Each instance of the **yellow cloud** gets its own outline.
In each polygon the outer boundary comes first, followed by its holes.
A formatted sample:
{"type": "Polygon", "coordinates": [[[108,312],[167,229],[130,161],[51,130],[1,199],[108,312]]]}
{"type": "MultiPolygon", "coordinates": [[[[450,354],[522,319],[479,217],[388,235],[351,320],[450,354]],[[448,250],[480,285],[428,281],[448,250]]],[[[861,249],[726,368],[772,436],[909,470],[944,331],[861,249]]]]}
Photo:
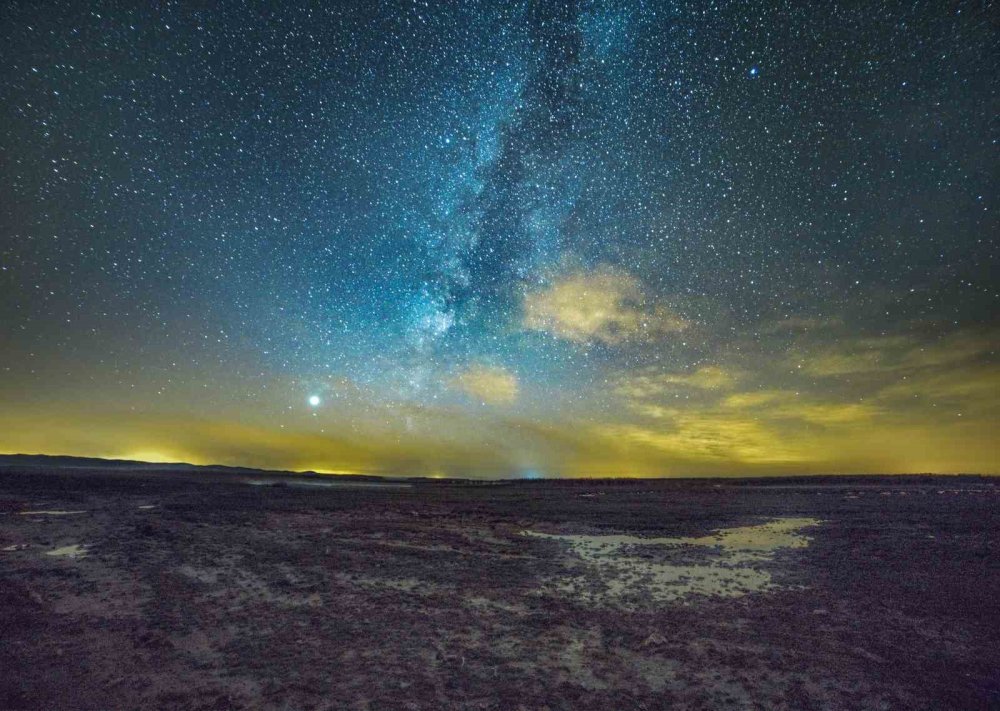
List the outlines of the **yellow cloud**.
{"type": "Polygon", "coordinates": [[[855,338],[835,345],[807,342],[793,361],[808,378],[790,378],[781,361],[771,363],[763,353],[755,363],[743,359],[738,370],[726,363],[678,373],[651,367],[611,377],[612,388],[635,418],[605,425],[601,433],[624,446],[624,456],[655,464],[658,460],[673,471],[721,468],[727,462],[742,471],[778,472],[783,471],[897,472],[902,471],[998,471],[1000,451],[989,433],[1000,416],[1000,364],[993,363],[995,339],[985,332],[960,332],[931,340],[914,335],[855,338]],[[738,391],[737,386],[760,387],[738,391]]]}
{"type": "Polygon", "coordinates": [[[761,330],[765,333],[772,334],[819,330],[843,325],[842,319],[838,318],[820,318],[797,316],[793,316],[765,324],[761,330]]]}
{"type": "Polygon", "coordinates": [[[821,353],[805,359],[799,363],[799,368],[808,374],[824,377],[845,375],[877,371],[886,367],[884,352],[877,350],[855,352],[839,352],[821,353]]]}
{"type": "Polygon", "coordinates": [[[953,365],[995,353],[997,346],[996,333],[961,331],[933,343],[913,345],[902,358],[901,366],[911,368],[938,367],[953,365]]]}
{"type": "Polygon", "coordinates": [[[729,396],[722,402],[722,406],[729,409],[743,409],[754,408],[771,403],[777,400],[782,400],[797,397],[797,393],[785,390],[765,390],[752,392],[736,393],[729,396]]]}
{"type": "Polygon", "coordinates": [[[715,414],[690,413],[676,417],[669,428],[653,428],[630,424],[614,425],[603,428],[602,434],[635,445],[661,451],[675,458],[694,460],[715,460],[735,464],[772,464],[808,461],[808,456],[792,447],[777,433],[758,421],[744,418],[720,416],[715,414]]]}
{"type": "Polygon", "coordinates": [[[724,389],[732,386],[737,379],[734,373],[717,366],[703,366],[689,374],[667,374],[664,378],[664,382],[712,390],[724,389]]]}
{"type": "Polygon", "coordinates": [[[986,357],[995,351],[995,334],[973,331],[960,331],[940,340],[928,342],[915,336],[888,336],[856,339],[833,347],[815,348],[792,356],[787,363],[791,366],[807,374],[823,377],[884,373],[927,368],[944,368],[986,357]]]}
{"type": "Polygon", "coordinates": [[[866,403],[806,402],[800,402],[777,407],[764,411],[764,416],[775,419],[783,419],[800,420],[811,423],[827,426],[854,425],[868,422],[880,413],[879,407],[866,403]]]}
{"type": "Polygon", "coordinates": [[[997,395],[1000,391],[1000,365],[992,364],[983,364],[951,369],[927,370],[901,375],[896,382],[881,389],[878,393],[878,398],[885,401],[945,403],[982,408],[998,407],[997,395]]]}
{"type": "Polygon", "coordinates": [[[452,384],[468,394],[485,402],[496,404],[503,404],[513,402],[517,398],[519,391],[519,381],[514,374],[501,367],[477,364],[460,373],[452,379],[452,384]]]}
{"type": "Polygon", "coordinates": [[[636,402],[631,404],[633,410],[640,414],[653,419],[671,419],[677,417],[682,411],[676,408],[670,408],[659,405],[642,402],[636,402]]]}
{"type": "Polygon", "coordinates": [[[589,273],[577,273],[560,279],[545,289],[525,294],[523,324],[526,329],[547,332],[564,339],[581,343],[600,342],[613,345],[628,341],[641,341],[681,331],[688,327],[687,321],[664,306],[651,304],[644,294],[641,284],[632,276],[615,270],[606,269],[589,273]]]}
{"type": "Polygon", "coordinates": [[[722,410],[736,411],[751,410],[755,417],[771,420],[799,420],[810,423],[831,426],[867,422],[882,411],[873,404],[861,402],[843,402],[815,399],[790,390],[766,390],[761,391],[734,394],[726,398],[720,405],[722,410]]]}
{"type": "Polygon", "coordinates": [[[738,374],[733,370],[712,365],[700,367],[691,372],[683,373],[662,372],[654,368],[649,368],[625,375],[618,380],[615,386],[615,393],[627,398],[649,398],[687,388],[711,391],[724,390],[732,387],[738,381],[738,374]]]}

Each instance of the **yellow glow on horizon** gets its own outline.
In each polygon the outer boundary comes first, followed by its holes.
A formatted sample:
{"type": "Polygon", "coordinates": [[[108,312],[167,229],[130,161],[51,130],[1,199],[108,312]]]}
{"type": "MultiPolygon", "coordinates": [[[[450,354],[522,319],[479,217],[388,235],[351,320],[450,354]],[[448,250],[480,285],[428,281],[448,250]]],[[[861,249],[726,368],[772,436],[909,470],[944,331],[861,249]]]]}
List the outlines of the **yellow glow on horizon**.
{"type": "MultiPolygon", "coordinates": [[[[604,388],[578,410],[534,415],[519,410],[531,387],[500,368],[469,369],[462,385],[482,399],[489,397],[504,407],[476,408],[390,404],[377,408],[358,392],[323,410],[321,424],[312,413],[278,424],[272,415],[240,409],[222,411],[213,419],[192,417],[173,404],[174,412],[133,411],[73,402],[0,401],[0,451],[250,467],[344,475],[357,474],[444,477],[518,477],[530,469],[545,477],[758,476],[771,474],[944,472],[1000,474],[1000,447],[995,436],[1000,415],[1000,364],[992,363],[991,340],[974,334],[947,339],[947,347],[897,337],[813,348],[808,357],[823,365],[797,381],[785,371],[778,383],[769,372],[770,361],[705,364],[685,369],[653,368],[609,374],[604,388]],[[845,376],[848,361],[833,361],[827,356],[861,351],[878,353],[877,358],[849,361],[855,371],[845,376]],[[872,370],[866,365],[871,359],[884,364],[872,370]]],[[[804,351],[796,359],[808,363],[804,351]]]]}

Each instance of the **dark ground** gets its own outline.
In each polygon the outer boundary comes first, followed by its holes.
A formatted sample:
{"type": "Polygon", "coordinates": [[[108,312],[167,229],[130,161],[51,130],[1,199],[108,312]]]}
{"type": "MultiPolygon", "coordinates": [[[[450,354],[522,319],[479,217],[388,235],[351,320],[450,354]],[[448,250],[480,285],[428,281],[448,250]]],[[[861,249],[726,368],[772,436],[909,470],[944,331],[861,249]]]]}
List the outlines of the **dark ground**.
{"type": "MultiPolygon", "coordinates": [[[[972,477],[703,481],[537,482],[495,485],[431,483],[321,487],[247,485],[250,475],[8,466],[0,469],[0,709],[866,709],[1000,709],[1000,481],[972,477]],[[653,600],[638,583],[619,598],[589,598],[558,588],[568,575],[593,577],[593,591],[605,591],[600,569],[589,568],[560,540],[526,537],[523,530],[557,533],[623,533],[639,537],[690,536],[787,517],[820,519],[807,546],[783,548],[757,567],[773,581],[765,590],[653,600]],[[45,555],[74,543],[87,545],[82,557],[45,555]],[[22,514],[41,510],[83,511],[75,514],[22,514]]],[[[714,549],[641,545],[628,550],[639,561],[673,557],[700,564],[714,549]]]]}

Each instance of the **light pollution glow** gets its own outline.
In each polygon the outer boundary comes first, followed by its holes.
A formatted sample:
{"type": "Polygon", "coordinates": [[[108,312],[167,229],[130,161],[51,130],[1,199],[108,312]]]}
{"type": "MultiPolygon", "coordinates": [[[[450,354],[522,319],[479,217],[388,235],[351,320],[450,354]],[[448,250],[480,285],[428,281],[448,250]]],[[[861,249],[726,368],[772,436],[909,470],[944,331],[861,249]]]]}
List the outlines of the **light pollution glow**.
{"type": "Polygon", "coordinates": [[[591,402],[564,408],[568,417],[548,416],[544,421],[516,411],[520,385],[514,373],[481,365],[446,380],[441,386],[457,396],[453,402],[432,407],[387,403],[375,410],[363,392],[343,397],[343,380],[329,387],[335,401],[322,407],[293,406],[283,427],[272,426],[267,415],[247,418],[247,409],[221,417],[192,418],[183,414],[185,402],[174,399],[145,406],[139,396],[133,409],[75,403],[6,402],[0,417],[0,451],[25,452],[232,465],[342,473],[516,477],[531,471],[554,477],[749,475],[812,473],[998,472],[998,449],[995,436],[1000,367],[990,361],[992,336],[987,333],[965,333],[930,346],[905,338],[866,339],[832,346],[794,346],[769,369],[752,372],[746,362],[698,367],[682,373],[646,369],[615,374],[591,402]],[[783,387],[765,386],[778,377],[783,387]]]}

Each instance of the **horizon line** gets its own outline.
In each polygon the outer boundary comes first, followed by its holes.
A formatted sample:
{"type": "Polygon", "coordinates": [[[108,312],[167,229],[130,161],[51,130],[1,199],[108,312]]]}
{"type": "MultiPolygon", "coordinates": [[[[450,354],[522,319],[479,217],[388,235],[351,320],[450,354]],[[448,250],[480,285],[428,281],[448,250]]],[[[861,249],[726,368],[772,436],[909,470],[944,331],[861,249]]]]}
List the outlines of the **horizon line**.
{"type": "Polygon", "coordinates": [[[368,473],[310,469],[270,469],[246,465],[217,463],[199,464],[183,461],[146,460],[134,458],[105,457],[84,455],[18,452],[0,452],[0,467],[4,464],[3,459],[15,457],[36,457],[40,458],[89,460],[97,462],[145,465],[149,467],[185,467],[197,469],[234,469],[281,475],[307,475],[337,477],[357,477],[399,479],[415,479],[437,481],[509,481],[513,482],[548,481],[601,481],[614,480],[647,481],[670,480],[742,480],[841,477],[975,477],[985,478],[1000,477],[1000,472],[866,472],[860,473],[838,472],[810,472],[763,474],[706,475],[689,474],[654,476],[644,476],[625,474],[613,474],[593,476],[545,476],[534,469],[532,477],[502,476],[491,476],[481,477],[440,475],[398,474],[379,472],[368,473]]]}

